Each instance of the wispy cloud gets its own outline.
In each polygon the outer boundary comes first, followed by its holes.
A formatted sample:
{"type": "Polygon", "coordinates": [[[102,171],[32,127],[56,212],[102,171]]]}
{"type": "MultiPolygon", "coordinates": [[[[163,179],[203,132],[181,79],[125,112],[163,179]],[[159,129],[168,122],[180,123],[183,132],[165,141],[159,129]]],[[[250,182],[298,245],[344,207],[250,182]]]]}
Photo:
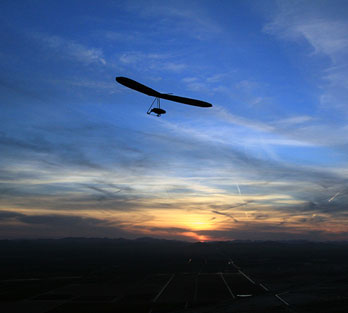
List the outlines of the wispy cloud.
{"type": "Polygon", "coordinates": [[[290,126],[292,127],[297,125],[306,123],[313,120],[314,118],[310,116],[292,116],[294,117],[285,118],[278,120],[272,123],[282,127],[286,127],[290,126]]]}
{"type": "Polygon", "coordinates": [[[217,116],[223,119],[228,122],[245,127],[246,127],[259,131],[271,132],[275,129],[274,128],[273,126],[259,121],[255,121],[235,115],[231,113],[226,109],[222,107],[218,106],[217,107],[214,112],[217,116]]]}
{"type": "MultiPolygon", "coordinates": [[[[346,13],[340,14],[337,8],[326,3],[274,1],[268,13],[274,15],[262,31],[262,18],[255,18],[256,11],[231,1],[217,7],[208,2],[111,1],[97,12],[87,6],[83,16],[68,9],[66,18],[42,3],[37,6],[48,15],[44,20],[27,19],[19,21],[13,13],[8,17],[2,16],[16,31],[6,31],[0,36],[5,43],[1,53],[4,69],[0,81],[2,109],[0,139],[0,234],[16,232],[17,236],[44,233],[48,236],[73,235],[124,236],[131,237],[137,234],[182,238],[266,239],[271,238],[337,238],[344,235],[347,220],[348,186],[347,154],[348,150],[347,123],[345,114],[348,84],[346,13]],[[114,77],[119,75],[133,78],[156,89],[211,102],[214,106],[209,110],[162,101],[168,114],[161,117],[147,116],[145,104],[152,100],[116,84],[114,77]],[[48,20],[56,16],[66,22],[65,28],[58,28],[48,20]]],[[[9,2],[9,11],[16,12],[9,2]]]]}
{"type": "Polygon", "coordinates": [[[76,80],[58,80],[52,81],[53,85],[55,83],[60,83],[58,84],[67,86],[71,87],[74,86],[84,88],[95,91],[96,92],[107,92],[111,94],[119,93],[121,89],[118,85],[114,83],[114,81],[107,80],[103,81],[99,80],[91,80],[80,78],[82,79],[76,80]]]}
{"type": "Polygon", "coordinates": [[[92,217],[84,215],[58,214],[36,214],[26,212],[2,211],[0,209],[0,222],[1,226],[0,233],[0,238],[38,238],[38,232],[41,233],[40,238],[54,238],[77,237],[85,236],[86,237],[104,237],[117,238],[122,237],[133,238],[137,236],[134,232],[130,233],[120,225],[107,219],[92,217]]]}
{"type": "Polygon", "coordinates": [[[294,41],[299,43],[306,42],[313,49],[309,57],[328,57],[331,62],[331,66],[327,66],[327,63],[323,63],[321,77],[325,83],[321,87],[323,91],[319,99],[323,107],[330,111],[335,108],[348,114],[346,107],[347,91],[348,57],[347,53],[348,49],[348,23],[345,18],[336,12],[336,14],[330,14],[323,4],[330,5],[324,2],[319,5],[316,3],[305,1],[300,1],[293,5],[292,1],[277,2],[278,8],[272,21],[265,25],[264,31],[270,34],[273,34],[284,40],[294,41]]]}
{"type": "Polygon", "coordinates": [[[189,4],[185,1],[178,1],[175,6],[169,3],[154,1],[147,2],[127,3],[127,9],[134,12],[135,11],[139,12],[143,17],[148,18],[156,19],[157,30],[160,29],[160,30],[169,32],[176,31],[199,40],[204,40],[220,33],[224,30],[210,16],[199,3],[190,2],[189,4]]]}
{"type": "Polygon", "coordinates": [[[212,213],[220,215],[226,216],[231,219],[235,222],[238,223],[238,220],[231,215],[230,213],[222,212],[215,210],[213,210],[212,213]]]}
{"type": "Polygon", "coordinates": [[[347,31],[348,27],[348,23],[344,21],[339,21],[325,17],[322,11],[320,16],[315,16],[307,11],[309,8],[305,11],[291,9],[285,12],[285,8],[283,8],[273,21],[265,26],[265,32],[273,33],[285,39],[296,40],[305,39],[313,48],[315,53],[321,53],[329,56],[334,61],[345,52],[348,47],[347,31]]]}
{"type": "Polygon", "coordinates": [[[151,53],[151,52],[147,53],[133,51],[129,52],[123,52],[119,58],[120,63],[124,65],[129,66],[136,67],[137,69],[141,68],[141,69],[149,71],[149,70],[161,72],[181,72],[188,67],[186,64],[176,60],[176,58],[174,55],[166,54],[151,53]]]}
{"type": "Polygon", "coordinates": [[[34,38],[42,43],[44,47],[56,51],[58,57],[67,58],[84,63],[88,65],[94,63],[105,65],[106,61],[103,52],[101,48],[88,47],[84,45],[73,40],[66,39],[59,36],[43,34],[44,33],[36,33],[32,35],[34,38]]]}

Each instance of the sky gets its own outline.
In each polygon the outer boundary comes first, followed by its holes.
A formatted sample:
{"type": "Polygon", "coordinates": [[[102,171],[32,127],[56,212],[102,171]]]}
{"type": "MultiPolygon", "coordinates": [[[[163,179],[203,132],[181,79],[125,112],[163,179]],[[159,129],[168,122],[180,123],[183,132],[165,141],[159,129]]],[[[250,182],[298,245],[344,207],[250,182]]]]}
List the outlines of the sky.
{"type": "Polygon", "coordinates": [[[0,1],[0,239],[84,237],[134,238],[148,236],[159,238],[194,241],[231,240],[348,240],[348,1],[305,1],[177,1],[34,1],[0,1]],[[161,105],[168,113],[159,117],[145,114],[153,99],[116,83],[115,76],[129,77],[161,92],[195,98],[212,103],[213,108],[201,108],[162,100],[161,105]]]}

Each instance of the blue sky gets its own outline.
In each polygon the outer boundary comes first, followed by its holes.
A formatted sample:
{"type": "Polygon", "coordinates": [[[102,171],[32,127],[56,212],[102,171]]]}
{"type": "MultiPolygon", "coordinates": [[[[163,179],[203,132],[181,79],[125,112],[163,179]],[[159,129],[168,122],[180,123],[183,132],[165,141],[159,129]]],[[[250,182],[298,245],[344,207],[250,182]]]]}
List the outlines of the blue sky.
{"type": "Polygon", "coordinates": [[[101,4],[95,1],[3,1],[0,6],[1,45],[0,101],[0,238],[24,238],[80,236],[133,238],[143,236],[192,240],[270,239],[347,240],[348,153],[348,6],[346,1],[220,1],[216,3],[209,1],[105,1],[101,4]],[[168,113],[159,118],[145,115],[152,98],[115,83],[115,76],[127,76],[160,91],[203,100],[214,104],[213,108],[197,108],[167,101],[161,103],[168,113]]]}

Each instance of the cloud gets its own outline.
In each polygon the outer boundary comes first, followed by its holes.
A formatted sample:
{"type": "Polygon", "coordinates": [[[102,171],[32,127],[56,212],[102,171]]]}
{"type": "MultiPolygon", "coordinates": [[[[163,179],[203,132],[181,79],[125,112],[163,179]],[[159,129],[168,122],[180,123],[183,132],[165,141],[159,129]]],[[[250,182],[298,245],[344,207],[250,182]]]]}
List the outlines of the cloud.
{"type": "Polygon", "coordinates": [[[97,163],[93,163],[73,142],[63,142],[48,140],[41,134],[31,136],[27,134],[28,138],[23,138],[13,137],[3,133],[0,133],[0,146],[2,146],[4,155],[22,159],[25,155],[30,156],[30,160],[39,160],[47,165],[60,164],[71,164],[93,168],[102,168],[97,163]],[[23,155],[18,155],[19,150],[23,155]]]}
{"type": "Polygon", "coordinates": [[[12,220],[14,219],[21,222],[28,224],[43,224],[47,226],[53,226],[62,225],[70,227],[79,223],[83,223],[85,222],[90,225],[99,224],[103,222],[97,219],[91,218],[86,218],[78,216],[62,215],[29,215],[21,213],[14,211],[8,211],[0,210],[0,221],[12,220]]]}
{"type": "Polygon", "coordinates": [[[275,34],[285,39],[295,40],[304,39],[313,47],[315,53],[321,53],[330,57],[333,61],[337,61],[339,56],[346,53],[348,46],[347,34],[348,24],[346,21],[341,21],[328,18],[321,12],[321,16],[315,17],[307,11],[300,11],[298,6],[296,10],[292,9],[286,12],[282,9],[273,21],[265,26],[264,30],[269,33],[275,34]]]}
{"type": "Polygon", "coordinates": [[[42,96],[42,93],[38,92],[27,86],[27,82],[15,79],[11,79],[10,75],[7,72],[5,77],[0,77],[0,88],[2,91],[2,96],[4,97],[3,101],[6,103],[16,103],[15,99],[21,97],[28,101],[27,99],[37,102],[45,102],[46,99],[42,96]],[[8,98],[4,96],[8,93],[10,93],[10,97],[8,98]]]}
{"type": "Polygon", "coordinates": [[[253,129],[257,131],[261,131],[270,132],[274,131],[274,127],[268,124],[257,121],[255,121],[235,115],[231,113],[226,109],[220,106],[216,106],[215,112],[214,112],[219,118],[223,119],[228,122],[245,127],[247,127],[253,129]]]}
{"type": "Polygon", "coordinates": [[[337,53],[338,55],[345,51],[348,47],[347,31],[348,27],[348,23],[340,21],[313,20],[309,23],[305,23],[301,25],[298,25],[297,30],[301,35],[305,37],[310,44],[314,47],[316,53],[323,53],[332,57],[335,61],[337,53]]]}
{"type": "Polygon", "coordinates": [[[293,41],[300,44],[305,42],[313,49],[309,57],[328,57],[332,64],[328,66],[326,62],[322,62],[321,85],[324,80],[325,85],[320,87],[323,91],[319,98],[322,107],[330,111],[337,109],[348,114],[347,108],[348,84],[347,76],[348,72],[348,23],[345,16],[341,14],[339,8],[346,3],[337,4],[340,2],[334,1],[332,4],[324,1],[319,4],[307,1],[298,1],[295,6],[292,1],[279,1],[277,9],[272,20],[264,28],[264,32],[274,35],[283,40],[293,41]]]}
{"type": "Polygon", "coordinates": [[[82,224],[82,225],[87,226],[93,227],[101,225],[106,225],[109,223],[95,218],[77,216],[67,215],[26,215],[22,214],[18,219],[20,221],[27,224],[34,224],[34,225],[38,224],[52,227],[63,226],[68,228],[73,227],[77,227],[82,224]]]}
{"type": "Polygon", "coordinates": [[[316,241],[339,240],[346,240],[348,233],[344,231],[333,232],[329,232],[322,230],[317,230],[295,229],[282,226],[276,227],[265,224],[260,226],[254,225],[250,225],[235,229],[235,226],[232,230],[202,231],[196,232],[200,235],[203,235],[216,240],[270,240],[274,241],[285,240],[311,240],[316,241]]]}
{"type": "Polygon", "coordinates": [[[235,222],[237,223],[239,221],[235,218],[230,214],[225,212],[221,212],[216,210],[213,210],[212,213],[220,215],[226,216],[231,219],[235,222]]]}
{"type": "Polygon", "coordinates": [[[185,85],[187,89],[196,92],[206,92],[210,87],[208,83],[203,79],[203,80],[197,77],[184,77],[182,80],[182,81],[185,85]]]}
{"type": "Polygon", "coordinates": [[[140,1],[138,2],[127,3],[126,9],[132,12],[136,12],[145,19],[151,19],[152,24],[154,23],[156,31],[159,31],[167,35],[174,32],[183,34],[197,40],[205,40],[222,33],[223,31],[217,22],[211,18],[209,14],[200,3],[190,2],[189,4],[185,1],[176,1],[175,4],[170,2],[146,1],[147,2],[140,1]]]}
{"type": "MultiPolygon", "coordinates": [[[[3,190],[4,203],[25,207],[46,207],[52,210],[61,208],[74,210],[91,209],[97,205],[100,209],[122,211],[142,209],[147,210],[155,204],[149,200],[169,196],[164,191],[172,195],[209,195],[230,193],[228,182],[249,182],[244,188],[246,204],[234,203],[229,204],[229,208],[237,206],[252,207],[266,204],[261,201],[251,202],[258,194],[287,194],[288,198],[267,200],[272,207],[284,207],[292,201],[313,201],[317,204],[314,211],[320,212],[329,209],[321,201],[322,196],[326,205],[328,199],[348,184],[345,172],[310,166],[301,166],[274,159],[266,159],[253,155],[251,151],[239,149],[227,142],[217,142],[215,136],[203,135],[199,130],[184,124],[174,127],[168,122],[161,121],[160,129],[166,130],[154,135],[129,129],[124,130],[106,125],[90,124],[69,127],[54,125],[33,129],[25,134],[24,138],[9,136],[3,133],[0,139],[3,155],[8,157],[0,174],[9,189],[3,190]],[[178,182],[189,170],[191,178],[201,177],[201,183],[195,185],[189,180],[184,184],[178,182]],[[162,152],[154,163],[151,157],[158,149],[162,152]],[[127,133],[127,142],[120,140],[122,131],[127,133]],[[98,149],[94,148],[94,138],[98,138],[98,149]],[[162,177],[164,169],[171,176],[162,177]],[[220,182],[214,182],[213,176],[219,177],[220,182]],[[261,176],[264,184],[257,183],[261,176]],[[226,188],[218,185],[227,183],[226,188]],[[284,182],[278,185],[270,182],[284,182]],[[284,199],[285,203],[275,202],[284,199]],[[163,184],[171,178],[172,182],[163,184]],[[150,182],[147,173],[151,173],[150,182]],[[15,159],[17,165],[12,164],[15,159]],[[147,151],[149,144],[151,149],[147,151]]],[[[339,197],[330,203],[332,212],[342,212],[344,197],[339,197]]],[[[156,202],[156,206],[173,208],[179,204],[174,201],[169,204],[162,200],[156,202]]],[[[289,205],[289,210],[303,210],[299,204],[289,205]]],[[[217,207],[217,211],[222,212],[221,208],[217,207]]]]}
{"type": "Polygon", "coordinates": [[[132,31],[134,32],[128,31],[126,32],[121,30],[117,31],[111,30],[113,31],[107,30],[100,30],[94,32],[97,38],[101,38],[100,37],[104,38],[109,41],[124,42],[130,42],[135,43],[133,42],[138,42],[138,43],[144,40],[144,36],[141,32],[137,31],[132,31]]]}
{"type": "MultiPolygon", "coordinates": [[[[346,123],[337,122],[333,123],[322,117],[306,115],[296,115],[274,119],[266,122],[237,115],[233,113],[225,106],[215,104],[211,112],[220,124],[217,131],[215,131],[216,125],[209,125],[210,129],[209,134],[213,134],[214,140],[226,143],[226,138],[233,139],[234,144],[248,146],[257,145],[266,148],[270,146],[314,147],[331,147],[339,149],[348,142],[347,136],[345,136],[347,129],[346,123]],[[225,126],[226,122],[233,126],[225,126]]],[[[190,76],[183,79],[188,89],[207,90],[211,89],[204,81],[203,84],[199,78],[190,76]]],[[[205,134],[203,130],[199,131],[205,134]]]]}
{"type": "MultiPolygon", "coordinates": [[[[183,124],[179,127],[175,127],[176,138],[182,138],[173,142],[173,153],[181,151],[187,146],[191,146],[191,149],[185,153],[187,161],[192,160],[191,170],[192,176],[195,172],[194,165],[199,159],[201,164],[206,164],[210,169],[210,173],[218,172],[219,168],[223,168],[224,174],[219,174],[222,179],[232,173],[237,181],[238,177],[243,180],[248,179],[253,180],[253,178],[260,177],[269,182],[285,182],[284,187],[264,184],[264,187],[256,184],[258,190],[266,193],[272,190],[282,190],[293,195],[296,199],[305,200],[309,197],[315,199],[324,193],[327,194],[326,200],[331,197],[330,193],[332,189],[342,188],[347,185],[347,176],[344,171],[336,170],[335,167],[326,169],[311,165],[303,165],[293,164],[280,159],[264,158],[253,155],[251,151],[238,149],[235,145],[230,145],[228,141],[218,141],[214,133],[210,136],[205,134],[204,137],[198,129],[193,129],[187,125],[183,124]]],[[[205,167],[200,166],[200,173],[203,175],[205,167]]],[[[173,127],[167,123],[163,124],[171,129],[173,127]]],[[[321,209],[325,209],[325,205],[321,209]]]]}
{"type": "Polygon", "coordinates": [[[134,201],[138,197],[134,194],[135,190],[127,185],[118,185],[110,183],[107,183],[99,181],[99,183],[94,185],[86,184],[80,184],[83,186],[99,194],[96,199],[98,201],[112,201],[112,205],[114,205],[118,202],[124,204],[129,201],[133,203],[134,208],[138,207],[134,201]],[[132,196],[129,194],[133,194],[132,196]]]}
{"type": "Polygon", "coordinates": [[[275,122],[272,123],[280,126],[277,127],[292,127],[297,126],[297,125],[306,123],[313,120],[314,118],[310,116],[305,116],[301,115],[303,116],[295,116],[287,118],[281,119],[275,122]]]}
{"type": "Polygon", "coordinates": [[[99,64],[106,65],[106,61],[102,49],[96,48],[88,47],[77,42],[72,40],[67,39],[57,36],[48,35],[41,33],[37,33],[33,35],[34,38],[44,44],[44,46],[55,51],[56,51],[58,57],[64,57],[72,59],[75,61],[78,61],[87,65],[94,63],[99,64]]]}
{"type": "MultiPolygon", "coordinates": [[[[18,77],[18,66],[24,78],[32,71],[30,82],[3,77],[0,82],[2,90],[8,93],[3,120],[6,125],[0,135],[0,180],[1,208],[17,210],[28,217],[7,213],[1,217],[10,223],[17,222],[32,228],[49,225],[61,231],[66,217],[66,225],[84,230],[98,228],[101,235],[110,231],[104,220],[114,221],[118,231],[133,226],[135,221],[147,220],[147,225],[142,231],[175,236],[191,231],[187,219],[176,227],[159,227],[155,222],[172,214],[172,224],[177,217],[186,217],[191,213],[211,221],[229,231],[228,223],[239,227],[240,231],[247,231],[244,222],[263,222],[266,231],[266,225],[285,225],[287,233],[304,223],[321,227],[333,220],[343,226],[347,200],[348,173],[345,167],[347,147],[347,125],[340,114],[341,123],[331,122],[303,99],[301,113],[294,112],[298,104],[281,103],[265,92],[280,94],[290,86],[278,86],[271,67],[260,76],[252,60],[262,67],[251,46],[263,39],[256,31],[253,43],[243,42],[222,52],[218,45],[235,39],[233,31],[227,38],[219,25],[237,25],[241,21],[215,20],[212,15],[221,13],[208,11],[209,6],[187,1],[168,3],[138,2],[112,3],[110,7],[119,9],[117,19],[100,18],[97,24],[113,31],[105,30],[77,32],[74,36],[61,33],[40,33],[26,37],[24,42],[12,39],[12,47],[4,50],[8,53],[18,46],[29,47],[24,58],[24,50],[15,56],[23,63],[12,62],[12,77],[18,77]],[[138,106],[135,92],[130,98],[123,92],[110,97],[117,89],[112,72],[117,67],[117,73],[132,73],[141,81],[152,80],[150,76],[166,78],[159,83],[162,89],[185,88],[205,98],[217,100],[212,109],[207,110],[172,104],[169,115],[159,119],[139,115],[142,104],[138,106]],[[248,60],[245,68],[229,69],[231,60],[248,60]],[[268,99],[273,100],[271,111],[265,106],[268,99]],[[236,184],[241,185],[242,195],[236,192],[236,184]],[[263,79],[276,84],[267,85],[263,79]],[[49,94],[40,101],[38,97],[49,94]],[[53,74],[54,80],[46,79],[53,74]],[[246,74],[250,69],[254,74],[246,74]]],[[[264,28],[270,39],[292,40],[291,47],[302,47],[312,62],[306,63],[305,73],[317,61],[323,74],[317,81],[322,103],[346,104],[343,90],[347,89],[344,33],[346,20],[337,19],[333,24],[330,17],[318,14],[317,10],[302,10],[300,5],[295,11],[290,2],[286,8],[277,10],[273,20],[264,28]],[[319,27],[330,35],[317,36],[319,27]]],[[[268,40],[277,55],[276,61],[284,61],[275,43],[268,40]]],[[[308,73],[316,79],[321,75],[308,73]]],[[[256,50],[259,58],[264,52],[256,50]]],[[[326,229],[335,229],[331,223],[326,229]]]]}
{"type": "Polygon", "coordinates": [[[10,211],[0,211],[0,222],[2,221],[15,219],[24,216],[21,214],[16,212],[10,211]]]}
{"type": "Polygon", "coordinates": [[[182,72],[189,67],[184,63],[179,61],[175,55],[171,54],[161,54],[149,52],[145,53],[138,51],[131,51],[129,52],[123,52],[119,58],[119,62],[123,65],[135,67],[139,70],[147,71],[170,72],[175,73],[182,72]]]}
{"type": "Polygon", "coordinates": [[[182,63],[169,62],[165,62],[163,63],[155,66],[158,68],[159,67],[163,69],[163,70],[167,70],[173,72],[181,72],[187,68],[187,65],[182,63]]]}
{"type": "Polygon", "coordinates": [[[83,216],[56,214],[26,214],[9,211],[0,211],[0,221],[1,225],[0,230],[0,238],[53,238],[76,237],[102,237],[117,238],[121,237],[134,238],[140,234],[134,233],[130,233],[121,226],[106,220],[83,216]]]}
{"type": "Polygon", "coordinates": [[[56,83],[63,84],[70,87],[73,86],[85,88],[91,90],[95,91],[94,92],[98,91],[100,93],[105,93],[106,91],[110,94],[120,93],[120,89],[118,85],[111,81],[106,79],[104,81],[98,80],[79,79],[77,80],[68,80],[64,79],[66,80],[57,80],[56,79],[56,83]]]}
{"type": "Polygon", "coordinates": [[[143,60],[146,56],[140,53],[133,52],[129,52],[127,53],[123,53],[120,57],[119,59],[121,63],[126,64],[135,64],[143,60]]]}

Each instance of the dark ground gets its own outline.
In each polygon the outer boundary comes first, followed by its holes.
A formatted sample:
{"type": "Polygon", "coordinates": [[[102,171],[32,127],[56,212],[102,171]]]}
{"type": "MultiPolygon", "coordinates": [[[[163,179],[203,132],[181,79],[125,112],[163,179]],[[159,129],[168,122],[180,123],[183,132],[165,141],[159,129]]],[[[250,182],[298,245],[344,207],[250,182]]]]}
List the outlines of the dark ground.
{"type": "Polygon", "coordinates": [[[0,241],[0,313],[32,312],[63,313],[75,312],[126,312],[239,312],[348,312],[348,243],[276,242],[241,242],[191,243],[144,238],[139,240],[81,239],[0,241]]]}

